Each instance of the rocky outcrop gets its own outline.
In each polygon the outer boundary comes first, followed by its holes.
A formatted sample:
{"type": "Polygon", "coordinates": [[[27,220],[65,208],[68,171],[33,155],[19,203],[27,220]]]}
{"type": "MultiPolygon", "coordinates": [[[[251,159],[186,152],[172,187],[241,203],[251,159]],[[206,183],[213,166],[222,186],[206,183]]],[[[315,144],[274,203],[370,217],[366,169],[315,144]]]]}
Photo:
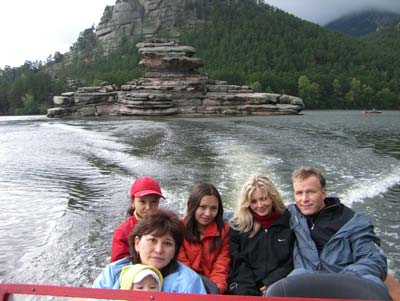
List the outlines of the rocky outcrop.
{"type": "Polygon", "coordinates": [[[202,21],[196,17],[196,7],[191,7],[195,1],[179,0],[117,0],[115,5],[106,7],[99,24],[96,29],[96,38],[97,42],[102,48],[106,54],[118,47],[122,38],[126,37],[131,40],[136,40],[148,37],[159,36],[166,34],[173,37],[177,32],[177,30],[191,27],[195,24],[202,21]]]}
{"type": "Polygon", "coordinates": [[[179,41],[153,38],[149,41],[137,44],[142,60],[138,63],[147,70],[144,77],[118,87],[105,83],[96,87],[83,87],[74,92],[70,92],[54,97],[54,102],[57,107],[48,110],[48,117],[75,117],[119,115],[124,116],[136,115],[145,116],[180,115],[258,115],[281,114],[298,114],[304,107],[303,101],[297,97],[286,95],[266,93],[256,93],[248,86],[229,85],[226,81],[210,80],[206,74],[197,70],[204,65],[199,58],[194,57],[195,51],[193,47],[179,45],[179,41]]]}

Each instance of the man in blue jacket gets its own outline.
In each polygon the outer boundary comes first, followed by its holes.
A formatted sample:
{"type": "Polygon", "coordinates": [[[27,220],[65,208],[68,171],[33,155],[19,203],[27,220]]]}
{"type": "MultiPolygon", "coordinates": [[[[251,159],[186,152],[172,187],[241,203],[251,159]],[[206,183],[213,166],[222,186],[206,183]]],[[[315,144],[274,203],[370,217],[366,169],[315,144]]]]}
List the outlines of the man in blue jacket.
{"type": "Polygon", "coordinates": [[[380,246],[380,240],[374,232],[372,223],[367,216],[359,212],[355,212],[341,203],[339,199],[334,197],[327,197],[327,191],[325,187],[326,181],[323,175],[317,168],[309,167],[301,167],[293,172],[292,176],[295,204],[291,204],[288,208],[291,214],[291,227],[297,237],[294,249],[294,269],[289,276],[313,272],[344,274],[356,275],[373,281],[383,286],[387,271],[387,259],[380,246]]]}

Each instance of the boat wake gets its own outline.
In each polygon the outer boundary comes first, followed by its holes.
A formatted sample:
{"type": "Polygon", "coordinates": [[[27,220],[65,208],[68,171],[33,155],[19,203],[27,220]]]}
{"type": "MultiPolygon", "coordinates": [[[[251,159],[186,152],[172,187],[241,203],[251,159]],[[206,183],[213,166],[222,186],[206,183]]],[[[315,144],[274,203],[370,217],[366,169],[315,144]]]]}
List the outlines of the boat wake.
{"type": "Polygon", "coordinates": [[[350,205],[356,202],[362,202],[366,199],[376,197],[386,192],[392,187],[400,183],[400,165],[392,170],[389,174],[380,176],[381,177],[376,178],[362,179],[358,181],[358,183],[348,188],[343,194],[341,198],[345,204],[350,205]]]}

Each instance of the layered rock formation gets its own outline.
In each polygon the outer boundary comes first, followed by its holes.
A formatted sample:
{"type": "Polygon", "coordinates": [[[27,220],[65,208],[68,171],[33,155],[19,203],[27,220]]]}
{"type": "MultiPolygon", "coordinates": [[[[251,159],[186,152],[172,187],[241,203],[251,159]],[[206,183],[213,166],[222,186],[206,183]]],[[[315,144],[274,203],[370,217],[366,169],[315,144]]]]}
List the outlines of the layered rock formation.
{"type": "Polygon", "coordinates": [[[256,93],[248,86],[229,85],[226,81],[210,80],[207,75],[197,70],[204,65],[199,58],[194,57],[195,51],[193,47],[179,45],[179,41],[154,38],[145,42],[137,44],[142,59],[138,64],[148,70],[143,78],[128,83],[120,87],[113,86],[106,83],[97,87],[83,87],[74,92],[70,92],[54,97],[54,102],[57,107],[48,110],[48,117],[74,117],[119,115],[124,116],[136,115],[141,116],[183,115],[258,115],[281,114],[298,114],[304,107],[303,101],[297,97],[285,95],[266,93],[256,93]]]}
{"type": "Polygon", "coordinates": [[[118,47],[122,37],[126,37],[132,40],[145,37],[162,36],[163,34],[174,35],[178,29],[189,28],[201,21],[196,16],[196,1],[180,0],[117,0],[115,5],[106,7],[100,22],[96,30],[96,39],[106,54],[118,47]]]}

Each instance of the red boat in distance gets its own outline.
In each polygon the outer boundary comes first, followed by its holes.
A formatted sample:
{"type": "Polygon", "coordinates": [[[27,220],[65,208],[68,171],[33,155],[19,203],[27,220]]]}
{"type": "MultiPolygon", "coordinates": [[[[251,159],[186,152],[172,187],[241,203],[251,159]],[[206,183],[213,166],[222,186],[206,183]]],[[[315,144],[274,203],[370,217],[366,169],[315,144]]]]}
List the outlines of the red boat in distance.
{"type": "Polygon", "coordinates": [[[375,115],[382,114],[382,111],[377,110],[373,109],[371,110],[366,110],[361,113],[366,114],[375,115]]]}

